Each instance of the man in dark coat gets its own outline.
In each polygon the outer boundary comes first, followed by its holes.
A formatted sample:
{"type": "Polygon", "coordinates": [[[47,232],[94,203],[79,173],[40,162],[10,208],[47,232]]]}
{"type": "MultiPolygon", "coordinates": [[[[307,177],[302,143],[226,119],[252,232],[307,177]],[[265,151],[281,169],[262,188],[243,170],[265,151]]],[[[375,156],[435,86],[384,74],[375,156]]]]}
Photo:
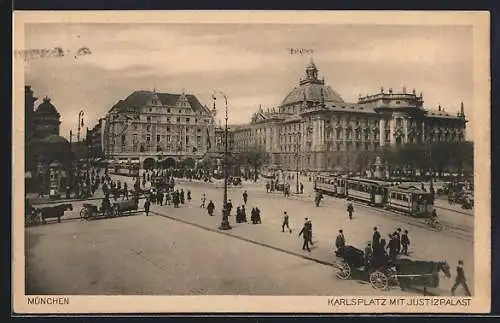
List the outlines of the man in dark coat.
{"type": "Polygon", "coordinates": [[[401,228],[397,228],[393,235],[396,241],[396,253],[399,254],[401,250],[401,228]]]}
{"type": "Polygon", "coordinates": [[[373,230],[372,245],[373,249],[379,248],[378,247],[380,243],[380,239],[381,237],[377,227],[374,227],[373,230]]]}
{"type": "Polygon", "coordinates": [[[173,195],[173,203],[175,208],[178,208],[179,206],[180,199],[180,195],[178,190],[176,190],[173,195]]]}
{"type": "Polygon", "coordinates": [[[248,198],[248,194],[246,190],[245,190],[242,196],[243,198],[244,203],[246,206],[248,198]]]}
{"type": "Polygon", "coordinates": [[[233,207],[231,200],[229,199],[226,205],[226,209],[228,210],[228,215],[232,214],[231,213],[231,211],[233,207]]]}
{"type": "Polygon", "coordinates": [[[303,226],[303,227],[299,233],[299,238],[302,234],[304,242],[303,243],[302,250],[306,250],[309,252],[310,252],[309,243],[311,239],[311,232],[309,228],[308,222],[306,221],[303,226]]]}
{"type": "Polygon", "coordinates": [[[249,222],[247,220],[245,207],[246,206],[242,205],[241,210],[241,222],[245,222],[245,223],[249,222]]]}
{"type": "Polygon", "coordinates": [[[185,200],[185,193],[183,189],[181,189],[180,194],[180,203],[183,204],[184,204],[185,200]]]}
{"type": "Polygon", "coordinates": [[[149,199],[150,198],[147,198],[144,204],[144,208],[145,210],[146,216],[149,216],[150,205],[151,203],[149,199]]]}
{"type": "Polygon", "coordinates": [[[335,244],[337,251],[336,249],[336,254],[339,255],[343,254],[342,253],[342,251],[346,244],[345,238],[343,232],[343,230],[339,230],[339,233],[336,238],[335,244]]]}
{"type": "Polygon", "coordinates": [[[464,289],[467,296],[471,296],[471,294],[467,284],[463,267],[463,261],[459,259],[458,264],[456,271],[457,271],[457,275],[455,280],[455,284],[453,286],[451,290],[452,296],[455,296],[455,292],[457,287],[462,284],[463,289],[464,289]]]}
{"type": "Polygon", "coordinates": [[[402,236],[401,235],[401,240],[402,252],[403,254],[408,255],[408,247],[410,244],[410,240],[408,236],[408,230],[405,230],[402,236]]]}
{"type": "Polygon", "coordinates": [[[163,191],[162,189],[159,189],[157,193],[157,200],[160,206],[163,206],[163,200],[164,196],[163,191]]]}
{"type": "Polygon", "coordinates": [[[212,216],[213,216],[213,212],[215,208],[215,206],[213,202],[211,201],[213,200],[210,200],[207,206],[207,210],[209,215],[212,216]]]}
{"type": "Polygon", "coordinates": [[[236,211],[236,223],[238,223],[242,222],[242,216],[241,207],[239,206],[237,206],[236,211]]]}
{"type": "Polygon", "coordinates": [[[292,231],[289,226],[289,217],[286,211],[284,211],[283,221],[282,226],[282,232],[285,232],[284,229],[286,225],[288,231],[291,233],[292,231]]]}
{"type": "Polygon", "coordinates": [[[397,241],[395,236],[390,234],[389,233],[389,238],[390,238],[387,248],[389,251],[389,257],[393,262],[396,258],[397,252],[397,241]]]}
{"type": "Polygon", "coordinates": [[[371,244],[371,242],[369,241],[366,246],[364,252],[364,257],[365,265],[366,267],[370,267],[373,255],[373,250],[371,244]]]}
{"type": "Polygon", "coordinates": [[[349,216],[349,219],[352,220],[352,215],[354,211],[354,207],[353,207],[352,203],[349,203],[347,207],[347,211],[349,216]]]}

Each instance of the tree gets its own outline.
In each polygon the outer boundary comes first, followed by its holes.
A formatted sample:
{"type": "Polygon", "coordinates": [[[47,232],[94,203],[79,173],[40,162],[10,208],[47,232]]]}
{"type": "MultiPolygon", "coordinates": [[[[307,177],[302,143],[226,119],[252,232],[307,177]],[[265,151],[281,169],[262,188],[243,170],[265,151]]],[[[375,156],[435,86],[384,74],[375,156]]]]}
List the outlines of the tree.
{"type": "Polygon", "coordinates": [[[244,163],[252,167],[254,171],[254,180],[257,181],[257,175],[260,168],[269,161],[269,155],[262,147],[258,146],[254,146],[240,153],[239,159],[244,163]]]}

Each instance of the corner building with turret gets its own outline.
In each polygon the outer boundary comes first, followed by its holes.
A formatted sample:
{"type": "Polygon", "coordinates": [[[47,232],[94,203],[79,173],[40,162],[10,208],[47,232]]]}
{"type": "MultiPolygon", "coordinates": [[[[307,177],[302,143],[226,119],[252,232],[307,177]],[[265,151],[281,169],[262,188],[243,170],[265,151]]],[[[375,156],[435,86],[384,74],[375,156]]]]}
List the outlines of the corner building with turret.
{"type": "Polygon", "coordinates": [[[408,91],[404,87],[400,92],[382,88],[375,94],[359,97],[356,103],[345,102],[339,94],[318,77],[318,69],[312,59],[305,71],[305,77],[299,80],[299,84],[287,95],[278,107],[265,110],[261,108],[254,114],[249,125],[236,128],[232,132],[233,149],[242,151],[252,147],[260,147],[270,154],[270,164],[275,167],[291,170],[328,171],[349,168],[360,156],[377,155],[384,147],[408,144],[428,144],[440,142],[460,142],[465,140],[466,120],[463,103],[455,114],[448,113],[440,107],[433,109],[424,108],[424,101],[422,93],[417,94],[415,90],[408,91]]]}

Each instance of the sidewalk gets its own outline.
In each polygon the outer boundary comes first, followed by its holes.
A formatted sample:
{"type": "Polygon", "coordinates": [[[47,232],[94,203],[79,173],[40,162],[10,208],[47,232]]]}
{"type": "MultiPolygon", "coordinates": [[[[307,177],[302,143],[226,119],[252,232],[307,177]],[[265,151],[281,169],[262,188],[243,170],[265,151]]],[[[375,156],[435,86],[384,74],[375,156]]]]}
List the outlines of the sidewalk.
{"type": "MultiPolygon", "coordinates": [[[[221,219],[220,210],[215,210],[215,215],[211,217],[207,214],[205,209],[194,207],[186,207],[177,209],[173,209],[152,205],[151,210],[154,214],[184,223],[196,226],[200,228],[235,238],[254,244],[280,251],[294,256],[313,261],[317,263],[333,267],[337,260],[333,252],[333,247],[328,240],[313,234],[314,247],[311,247],[311,252],[301,250],[303,240],[298,235],[300,228],[292,228],[292,233],[286,232],[282,232],[279,224],[275,226],[271,227],[264,225],[247,223],[235,224],[235,217],[233,214],[229,220],[233,230],[223,231],[218,229],[221,219]]],[[[390,291],[390,295],[406,295],[405,292],[400,291],[399,287],[393,287],[390,291]]],[[[428,295],[446,295],[450,294],[442,290],[431,291],[429,288],[428,295]]],[[[423,289],[415,289],[414,292],[423,293],[423,289]]],[[[375,291],[379,294],[387,291],[375,291]]],[[[332,267],[333,272],[337,270],[332,267]]]]}

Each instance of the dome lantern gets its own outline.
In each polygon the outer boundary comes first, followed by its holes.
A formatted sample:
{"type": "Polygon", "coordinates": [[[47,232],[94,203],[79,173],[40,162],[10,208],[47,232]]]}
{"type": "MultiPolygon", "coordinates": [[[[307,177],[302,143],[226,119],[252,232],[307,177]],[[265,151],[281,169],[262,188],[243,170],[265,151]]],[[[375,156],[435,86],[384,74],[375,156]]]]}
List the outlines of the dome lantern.
{"type": "Polygon", "coordinates": [[[311,59],[309,64],[306,68],[306,73],[307,79],[317,80],[318,78],[318,70],[312,58],[311,59]]]}

